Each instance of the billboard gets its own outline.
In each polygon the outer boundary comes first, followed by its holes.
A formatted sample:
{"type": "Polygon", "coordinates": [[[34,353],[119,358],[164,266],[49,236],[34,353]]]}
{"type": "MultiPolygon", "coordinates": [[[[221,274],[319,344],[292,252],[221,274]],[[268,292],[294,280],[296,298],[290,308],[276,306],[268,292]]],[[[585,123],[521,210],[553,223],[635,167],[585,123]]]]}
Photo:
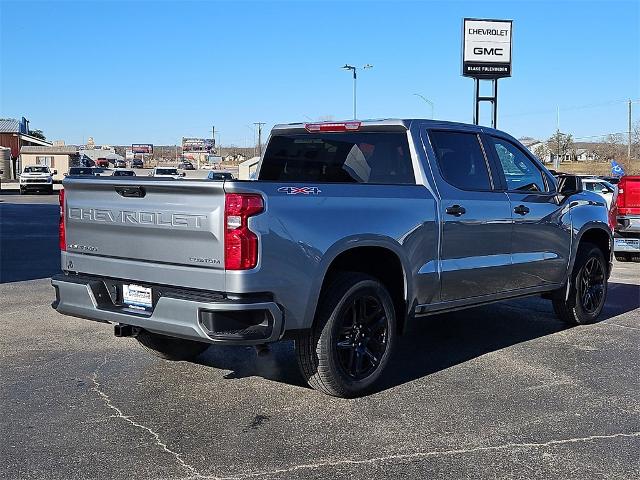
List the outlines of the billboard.
{"type": "Polygon", "coordinates": [[[493,20],[464,18],[463,23],[463,76],[485,79],[493,79],[511,76],[512,50],[512,20],[493,20]]]}
{"type": "Polygon", "coordinates": [[[182,152],[205,152],[209,153],[214,149],[215,145],[214,139],[203,138],[187,137],[182,137],[182,152]]]}
{"type": "Polygon", "coordinates": [[[152,154],[153,152],[153,144],[132,144],[132,153],[137,154],[152,154]]]}

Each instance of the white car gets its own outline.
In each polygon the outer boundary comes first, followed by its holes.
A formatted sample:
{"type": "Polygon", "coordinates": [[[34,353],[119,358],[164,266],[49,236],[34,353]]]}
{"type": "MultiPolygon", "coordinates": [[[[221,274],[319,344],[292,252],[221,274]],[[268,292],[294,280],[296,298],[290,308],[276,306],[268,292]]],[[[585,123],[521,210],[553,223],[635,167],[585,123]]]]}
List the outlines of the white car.
{"type": "Polygon", "coordinates": [[[160,178],[167,178],[180,179],[185,176],[184,172],[180,173],[176,168],[168,167],[155,167],[149,174],[149,176],[160,178]]]}
{"type": "Polygon", "coordinates": [[[610,183],[604,180],[597,178],[582,178],[583,186],[585,190],[594,192],[601,196],[605,199],[609,211],[617,195],[617,187],[610,183]]]}
{"type": "Polygon", "coordinates": [[[57,174],[57,170],[51,171],[48,166],[36,165],[26,166],[20,176],[19,182],[20,190],[20,194],[36,191],[44,191],[50,194],[53,194],[53,175],[57,174]]]}

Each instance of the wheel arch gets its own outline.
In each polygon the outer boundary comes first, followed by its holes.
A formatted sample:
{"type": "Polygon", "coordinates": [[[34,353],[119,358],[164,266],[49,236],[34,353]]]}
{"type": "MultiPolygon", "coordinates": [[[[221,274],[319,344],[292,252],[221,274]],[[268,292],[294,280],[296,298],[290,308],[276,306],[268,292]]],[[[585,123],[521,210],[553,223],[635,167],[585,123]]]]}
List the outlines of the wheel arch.
{"type": "Polygon", "coordinates": [[[570,273],[573,269],[578,250],[583,243],[591,243],[597,246],[601,249],[608,264],[608,273],[610,274],[612,265],[613,243],[613,238],[610,229],[595,222],[593,223],[589,223],[583,226],[576,237],[576,245],[571,258],[571,263],[568,270],[570,273]]]}
{"type": "Polygon", "coordinates": [[[306,320],[305,324],[312,327],[321,296],[337,272],[350,271],[368,274],[382,282],[389,291],[394,302],[399,332],[403,332],[409,314],[414,302],[409,301],[413,287],[410,274],[409,263],[400,244],[390,238],[384,237],[364,239],[345,239],[338,244],[333,245],[324,256],[320,268],[321,274],[317,276],[313,286],[313,300],[309,302],[305,316],[306,320]]]}

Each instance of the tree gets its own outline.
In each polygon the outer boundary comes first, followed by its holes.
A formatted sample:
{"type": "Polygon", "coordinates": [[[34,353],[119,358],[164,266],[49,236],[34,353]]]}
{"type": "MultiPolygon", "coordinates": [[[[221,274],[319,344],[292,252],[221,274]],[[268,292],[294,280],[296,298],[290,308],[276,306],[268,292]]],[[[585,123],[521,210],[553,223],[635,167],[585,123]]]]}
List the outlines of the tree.
{"type": "Polygon", "coordinates": [[[542,161],[544,162],[544,160],[548,152],[548,148],[545,144],[541,143],[535,148],[533,153],[542,161]]]}
{"type": "Polygon", "coordinates": [[[43,140],[46,140],[46,138],[42,130],[29,130],[29,135],[36,138],[43,140]]]}
{"type": "Polygon", "coordinates": [[[546,141],[546,147],[552,155],[552,158],[559,155],[561,160],[565,158],[567,155],[574,156],[574,144],[572,135],[563,133],[558,130],[546,141]]]}
{"type": "Polygon", "coordinates": [[[608,135],[603,141],[595,144],[593,149],[598,161],[606,162],[610,162],[611,160],[622,161],[626,155],[625,145],[624,144],[621,135],[608,135]]]}

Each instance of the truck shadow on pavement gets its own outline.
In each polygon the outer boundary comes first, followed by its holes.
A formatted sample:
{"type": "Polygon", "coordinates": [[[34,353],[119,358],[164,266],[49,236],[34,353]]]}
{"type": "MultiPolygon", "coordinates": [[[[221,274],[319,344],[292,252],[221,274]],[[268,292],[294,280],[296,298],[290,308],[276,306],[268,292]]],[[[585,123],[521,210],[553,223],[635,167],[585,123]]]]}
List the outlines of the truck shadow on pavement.
{"type": "MultiPolygon", "coordinates": [[[[550,301],[535,296],[464,310],[417,319],[403,336],[399,336],[396,350],[376,392],[387,390],[484,355],[513,345],[556,333],[571,327],[564,324],[555,317],[550,301]]],[[[230,371],[224,378],[235,379],[256,376],[275,381],[308,388],[297,368],[293,341],[274,343],[270,353],[264,356],[257,356],[253,347],[230,347],[214,346],[201,356],[197,363],[230,371]]],[[[607,301],[600,322],[640,307],[640,285],[610,283],[607,301]]]]}

